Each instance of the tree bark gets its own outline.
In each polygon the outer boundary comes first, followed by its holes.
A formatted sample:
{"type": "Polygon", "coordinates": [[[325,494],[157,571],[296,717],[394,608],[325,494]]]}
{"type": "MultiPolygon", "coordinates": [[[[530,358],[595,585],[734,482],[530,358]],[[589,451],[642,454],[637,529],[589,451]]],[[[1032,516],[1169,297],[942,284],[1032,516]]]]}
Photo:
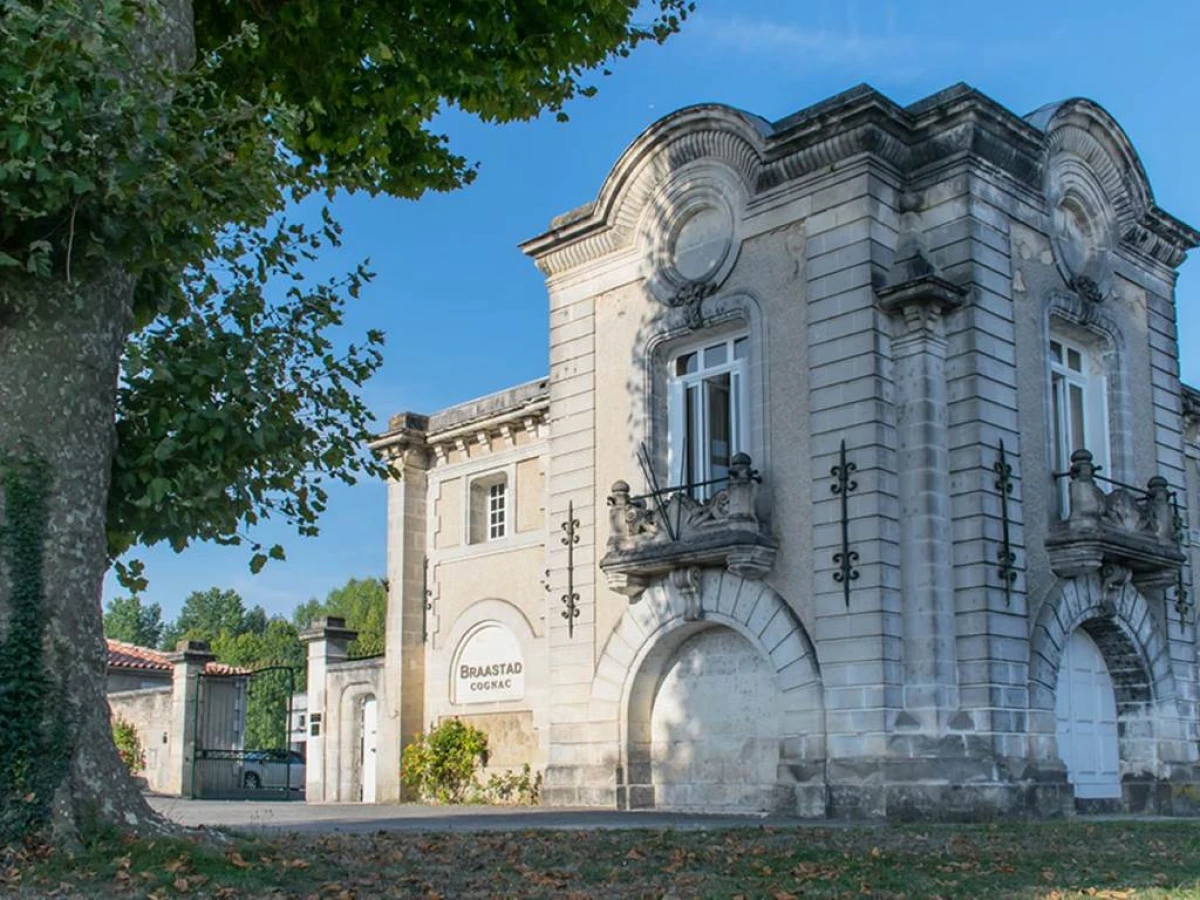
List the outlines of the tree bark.
{"type": "MultiPolygon", "coordinates": [[[[75,843],[96,827],[156,833],[168,827],[151,810],[115,752],[106,693],[107,657],[102,631],[102,584],[107,565],[106,508],[115,443],[116,393],[122,355],[132,327],[135,278],[119,260],[79,272],[80,281],[71,286],[64,277],[0,276],[0,457],[39,460],[47,469],[42,605],[44,665],[53,693],[63,706],[49,715],[65,728],[68,756],[50,802],[48,829],[55,842],[75,843]]],[[[191,0],[166,0],[158,5],[163,15],[147,15],[131,50],[149,68],[178,71],[191,67],[196,53],[191,0]]],[[[0,648],[8,637],[14,617],[12,573],[0,561],[0,648]]],[[[0,724],[27,711],[3,708],[8,702],[0,690],[0,724]]],[[[0,497],[0,526],[6,522],[0,497]]]]}
{"type": "MultiPolygon", "coordinates": [[[[65,708],[50,711],[67,730],[69,761],[52,799],[50,826],[54,838],[72,842],[93,826],[154,827],[157,821],[118,758],[112,739],[106,691],[106,661],[100,603],[107,562],[105,515],[112,457],[115,447],[115,402],[120,360],[132,322],[133,278],[114,266],[94,275],[80,292],[80,302],[62,281],[0,280],[0,451],[15,459],[38,458],[47,468],[42,610],[45,671],[65,708]]],[[[0,642],[9,637],[13,592],[10,571],[0,569],[0,642]]],[[[0,709],[0,721],[27,714],[28,710],[0,709]]]]}

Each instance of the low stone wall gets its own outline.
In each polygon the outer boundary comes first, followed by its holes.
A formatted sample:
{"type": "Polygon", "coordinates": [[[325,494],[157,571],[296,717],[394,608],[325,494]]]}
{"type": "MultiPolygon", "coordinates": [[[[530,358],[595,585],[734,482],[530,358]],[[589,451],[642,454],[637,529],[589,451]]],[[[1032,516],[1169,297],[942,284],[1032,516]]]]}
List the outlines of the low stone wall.
{"type": "Polygon", "coordinates": [[[370,701],[378,701],[382,695],[383,657],[342,661],[328,665],[325,695],[325,758],[326,800],[341,802],[358,802],[364,799],[364,765],[376,766],[377,749],[375,732],[364,735],[363,706],[370,701]]]}
{"type": "Polygon", "coordinates": [[[135,774],[146,779],[150,790],[158,792],[167,792],[169,788],[169,771],[171,739],[179,739],[171,734],[172,689],[170,685],[163,687],[116,692],[107,695],[113,719],[121,718],[133,725],[141,742],[145,755],[145,769],[135,774]]]}

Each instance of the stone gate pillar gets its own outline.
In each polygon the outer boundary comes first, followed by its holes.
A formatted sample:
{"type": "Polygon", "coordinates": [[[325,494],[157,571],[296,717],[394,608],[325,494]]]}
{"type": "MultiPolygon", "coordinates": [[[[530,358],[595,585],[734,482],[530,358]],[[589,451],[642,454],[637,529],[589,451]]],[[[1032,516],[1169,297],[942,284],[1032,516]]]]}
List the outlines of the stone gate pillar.
{"type": "Polygon", "coordinates": [[[307,647],[307,677],[308,733],[306,744],[306,802],[320,802],[335,799],[329,786],[333,782],[325,749],[330,741],[334,747],[339,735],[330,735],[327,730],[328,708],[326,685],[329,664],[348,659],[348,646],[359,634],[345,626],[344,618],[327,616],[317,619],[310,628],[300,634],[300,639],[307,647]]]}
{"type": "Polygon", "coordinates": [[[187,640],[178,642],[176,652],[167,654],[167,659],[173,664],[171,722],[169,737],[169,766],[166,781],[167,793],[189,798],[193,797],[193,758],[196,736],[197,706],[200,688],[199,677],[209,662],[216,660],[205,641],[187,640]]]}

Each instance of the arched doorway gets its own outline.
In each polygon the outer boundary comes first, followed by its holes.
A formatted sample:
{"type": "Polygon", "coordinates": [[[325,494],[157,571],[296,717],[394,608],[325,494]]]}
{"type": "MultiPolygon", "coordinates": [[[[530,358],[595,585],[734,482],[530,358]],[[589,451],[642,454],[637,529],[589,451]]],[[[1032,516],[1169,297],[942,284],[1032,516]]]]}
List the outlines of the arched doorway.
{"type": "Polygon", "coordinates": [[[685,810],[736,810],[746,812],[770,811],[777,805],[777,773],[780,756],[780,701],[773,671],[759,651],[737,632],[725,627],[712,627],[684,639],[644,687],[649,703],[648,717],[639,723],[640,751],[645,757],[657,808],[685,810]]]}
{"type": "Polygon", "coordinates": [[[1117,704],[1113,681],[1101,650],[1083,628],[1077,628],[1070,636],[1063,650],[1058,672],[1056,694],[1056,732],[1058,749],[1078,799],[1120,798],[1121,794],[1119,738],[1117,704]]]}
{"type": "Polygon", "coordinates": [[[622,616],[605,645],[592,686],[592,699],[599,709],[619,702],[617,805],[627,808],[670,807],[750,812],[768,810],[806,816],[825,816],[829,805],[824,777],[825,741],[823,690],[815,652],[804,628],[787,602],[764,582],[748,580],[724,570],[703,569],[692,597],[667,578],[650,585],[622,616]],[[702,619],[690,618],[698,598],[702,619]]]}

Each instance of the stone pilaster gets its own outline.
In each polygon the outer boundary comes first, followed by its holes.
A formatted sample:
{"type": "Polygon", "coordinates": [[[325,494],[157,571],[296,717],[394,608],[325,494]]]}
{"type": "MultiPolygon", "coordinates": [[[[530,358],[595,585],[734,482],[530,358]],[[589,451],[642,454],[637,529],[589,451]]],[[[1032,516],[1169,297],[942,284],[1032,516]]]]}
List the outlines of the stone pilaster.
{"type": "Polygon", "coordinates": [[[171,722],[169,752],[169,768],[165,786],[168,793],[189,798],[193,797],[193,767],[196,736],[197,706],[200,688],[199,676],[203,673],[207,664],[215,659],[206,641],[179,641],[176,652],[167,654],[167,659],[173,664],[171,722]]]}
{"type": "Polygon", "coordinates": [[[898,320],[892,346],[898,448],[897,473],[903,527],[900,534],[903,643],[904,707],[896,719],[896,731],[940,735],[950,728],[958,703],[956,684],[956,636],[952,547],[945,358],[944,314],[962,304],[962,290],[931,273],[879,290],[880,306],[898,320]]]}
{"type": "Polygon", "coordinates": [[[327,771],[325,747],[327,739],[337,741],[338,735],[328,733],[329,702],[336,702],[336,698],[327,698],[326,691],[328,665],[348,658],[348,644],[357,637],[357,631],[346,628],[343,618],[326,616],[319,619],[307,630],[300,634],[300,641],[307,646],[307,695],[309,730],[306,747],[306,801],[312,803],[335,799],[336,785],[331,773],[327,771]]]}
{"type": "Polygon", "coordinates": [[[406,413],[393,417],[391,432],[371,447],[387,456],[396,473],[388,482],[388,611],[385,632],[385,655],[383,689],[378,708],[376,770],[377,802],[399,802],[402,792],[400,767],[402,747],[429,724],[424,721],[427,521],[428,470],[431,458],[425,441],[426,417],[406,413]]]}

